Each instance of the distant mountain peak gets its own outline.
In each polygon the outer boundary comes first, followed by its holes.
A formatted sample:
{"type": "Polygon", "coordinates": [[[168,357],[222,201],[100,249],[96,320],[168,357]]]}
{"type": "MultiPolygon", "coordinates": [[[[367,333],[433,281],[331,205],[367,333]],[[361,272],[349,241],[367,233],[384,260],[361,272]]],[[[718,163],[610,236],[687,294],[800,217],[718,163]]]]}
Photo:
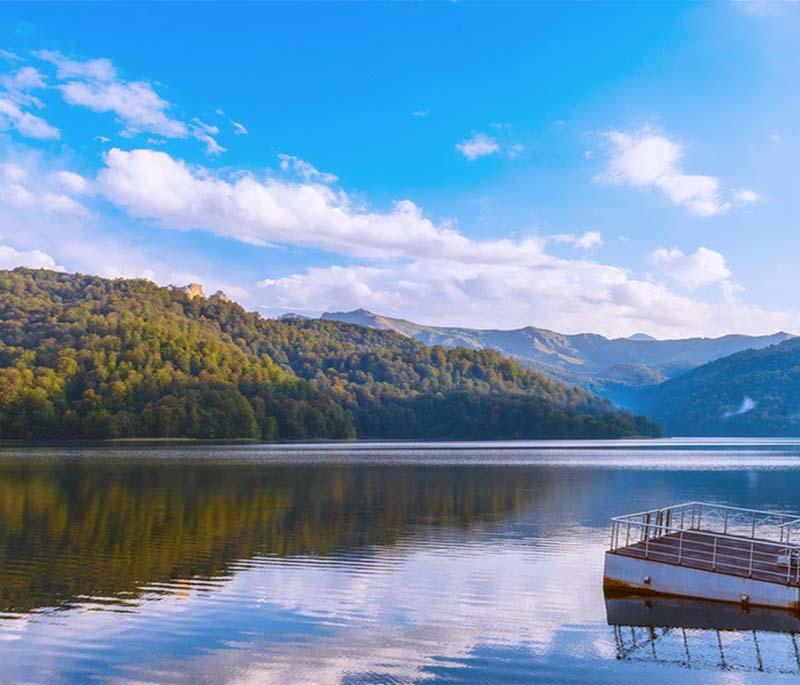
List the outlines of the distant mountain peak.
{"type": "Polygon", "coordinates": [[[346,312],[326,312],[321,318],[385,330],[389,329],[429,345],[475,349],[488,348],[510,355],[528,365],[561,380],[588,387],[602,393],[604,384],[645,385],[654,384],[710,361],[747,349],[758,349],[779,343],[792,336],[782,332],[771,335],[753,336],[731,334],[717,338],[697,338],[662,340],[641,332],[622,338],[611,339],[595,333],[566,334],[532,326],[509,330],[425,325],[402,319],[385,316],[361,308],[346,312]]]}

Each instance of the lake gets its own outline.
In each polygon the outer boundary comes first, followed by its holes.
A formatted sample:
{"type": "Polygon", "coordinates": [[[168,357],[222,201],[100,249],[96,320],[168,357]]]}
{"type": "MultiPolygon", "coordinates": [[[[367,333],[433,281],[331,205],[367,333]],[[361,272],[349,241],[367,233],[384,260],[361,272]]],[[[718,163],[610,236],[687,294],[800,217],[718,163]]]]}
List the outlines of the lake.
{"type": "Polygon", "coordinates": [[[0,682],[5,683],[522,683],[749,683],[800,682],[798,640],[783,628],[785,616],[728,607],[606,599],[600,585],[611,516],[689,500],[705,500],[751,508],[800,511],[800,441],[662,441],[441,444],[367,444],[288,446],[154,444],[48,448],[9,446],[0,450],[0,682]],[[709,625],[675,626],[689,616],[709,625]]]}

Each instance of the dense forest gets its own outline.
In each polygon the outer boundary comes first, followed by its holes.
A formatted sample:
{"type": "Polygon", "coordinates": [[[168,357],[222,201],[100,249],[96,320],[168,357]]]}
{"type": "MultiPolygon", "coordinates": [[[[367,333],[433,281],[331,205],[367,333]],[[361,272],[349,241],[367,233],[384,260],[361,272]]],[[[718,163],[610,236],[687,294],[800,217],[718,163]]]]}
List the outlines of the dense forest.
{"type": "Polygon", "coordinates": [[[792,339],[764,349],[744,351],[704,365],[653,388],[643,390],[638,397],[628,398],[630,403],[658,419],[670,435],[781,436],[800,436],[800,339],[792,339]]]}
{"type": "Polygon", "coordinates": [[[208,298],[143,280],[113,280],[41,270],[0,271],[0,437],[31,439],[161,437],[281,439],[340,438],[504,438],[615,437],[659,434],[654,422],[616,409],[609,402],[526,369],[495,351],[429,347],[397,333],[330,321],[265,319],[218,295],[208,298]]]}

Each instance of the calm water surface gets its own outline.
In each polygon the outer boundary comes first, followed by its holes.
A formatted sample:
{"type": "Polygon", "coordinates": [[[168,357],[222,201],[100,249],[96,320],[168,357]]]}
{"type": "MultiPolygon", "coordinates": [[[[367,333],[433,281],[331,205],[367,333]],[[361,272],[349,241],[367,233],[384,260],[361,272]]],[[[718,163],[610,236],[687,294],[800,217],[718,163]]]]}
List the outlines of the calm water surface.
{"type": "Polygon", "coordinates": [[[610,516],[691,499],[800,512],[800,442],[774,441],[639,442],[363,445],[300,447],[224,446],[125,446],[79,449],[0,448],[0,682],[5,683],[624,683],[800,683],[799,638],[792,639],[793,617],[632,599],[606,602],[600,585],[610,516]]]}

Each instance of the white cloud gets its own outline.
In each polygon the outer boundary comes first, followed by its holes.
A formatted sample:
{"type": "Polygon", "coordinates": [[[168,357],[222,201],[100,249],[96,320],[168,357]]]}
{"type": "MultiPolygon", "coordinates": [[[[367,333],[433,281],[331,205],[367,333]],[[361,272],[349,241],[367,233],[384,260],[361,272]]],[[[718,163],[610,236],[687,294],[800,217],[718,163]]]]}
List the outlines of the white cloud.
{"type": "Polygon", "coordinates": [[[94,137],[94,140],[103,144],[105,144],[111,142],[111,138],[102,135],[98,135],[94,137]]]}
{"type": "Polygon", "coordinates": [[[88,184],[80,175],[64,170],[47,173],[42,173],[35,155],[29,155],[0,163],[0,205],[13,209],[45,214],[85,216],[89,211],[79,202],[69,196],[88,191],[88,184]]]}
{"type": "Polygon", "coordinates": [[[182,138],[188,136],[188,130],[185,124],[168,116],[169,103],[161,98],[147,82],[83,81],[71,81],[58,86],[68,104],[83,106],[97,112],[110,112],[116,115],[125,128],[124,133],[131,134],[149,132],[173,138],[182,138]]]}
{"type": "Polygon", "coordinates": [[[9,62],[15,62],[22,61],[22,57],[13,52],[0,48],[0,58],[1,58],[9,62]]]}
{"type": "Polygon", "coordinates": [[[547,237],[554,242],[569,243],[579,248],[586,249],[590,249],[604,245],[604,242],[601,233],[597,231],[587,231],[580,235],[570,234],[557,234],[547,237]]]}
{"type": "Polygon", "coordinates": [[[649,261],[672,279],[690,289],[714,283],[721,283],[729,281],[731,273],[722,254],[716,251],[701,246],[693,253],[687,254],[675,246],[674,248],[659,248],[650,255],[649,261]]]}
{"type": "Polygon", "coordinates": [[[219,127],[208,124],[197,118],[195,118],[192,122],[189,128],[192,136],[202,142],[206,145],[206,153],[210,155],[215,155],[224,152],[225,148],[220,145],[213,136],[219,135],[219,127]]]}
{"type": "Polygon", "coordinates": [[[280,160],[280,166],[283,171],[290,171],[306,181],[312,181],[317,180],[324,183],[335,183],[339,179],[335,175],[317,170],[313,165],[295,156],[282,153],[277,156],[280,160]]]}
{"type": "Polygon", "coordinates": [[[24,111],[11,98],[0,93],[0,130],[15,130],[23,136],[36,139],[56,139],[60,137],[59,130],[40,117],[24,111]]]}
{"type": "Polygon", "coordinates": [[[248,131],[246,127],[241,123],[234,120],[225,113],[225,111],[220,108],[215,110],[216,114],[227,119],[233,128],[234,135],[248,135],[248,131]]]}
{"type": "Polygon", "coordinates": [[[498,142],[493,138],[481,132],[476,132],[472,137],[465,140],[455,146],[460,153],[469,160],[473,160],[499,152],[500,146],[498,142]]]}
{"type": "Polygon", "coordinates": [[[55,260],[49,255],[39,250],[21,251],[6,245],[0,245],[0,269],[13,269],[18,267],[39,268],[64,271],[63,267],[57,264],[55,260]]]}
{"type": "Polygon", "coordinates": [[[80,203],[68,196],[62,193],[44,193],[40,198],[43,208],[47,211],[55,213],[67,214],[84,215],[89,211],[80,203]]]}
{"type": "Polygon", "coordinates": [[[88,192],[90,189],[90,184],[85,178],[78,174],[70,171],[62,170],[55,173],[56,181],[68,191],[74,194],[82,194],[88,192]]]}
{"type": "Polygon", "coordinates": [[[430,109],[420,109],[422,110],[417,110],[413,112],[412,113],[412,117],[419,118],[423,118],[427,117],[430,113],[430,109]]]}
{"type": "Polygon", "coordinates": [[[733,197],[739,202],[743,204],[751,204],[759,202],[764,198],[758,193],[750,189],[743,188],[741,189],[737,189],[733,191],[733,197]]]}
{"type": "Polygon", "coordinates": [[[510,145],[507,149],[507,154],[510,159],[515,159],[524,153],[526,149],[524,145],[518,143],[510,145]]]}
{"type": "Polygon", "coordinates": [[[21,68],[14,72],[3,76],[0,80],[0,85],[9,90],[16,91],[26,91],[44,88],[46,84],[42,75],[36,68],[29,66],[21,68]]]}
{"type": "Polygon", "coordinates": [[[38,139],[54,139],[60,137],[60,132],[41,117],[25,110],[29,107],[40,108],[44,105],[31,91],[45,87],[45,82],[42,76],[35,68],[27,66],[0,77],[0,130],[14,130],[22,136],[38,139]]]}
{"type": "Polygon", "coordinates": [[[538,263],[527,267],[515,265],[467,264],[449,260],[419,260],[382,266],[338,266],[310,268],[303,272],[260,281],[265,312],[302,311],[317,313],[332,309],[362,308],[436,325],[513,328],[534,325],[569,333],[597,332],[612,336],[627,335],[644,329],[659,337],[680,337],[688,335],[719,335],[734,331],[760,333],[786,328],[797,330],[799,317],[741,305],[711,306],[701,301],[673,293],[664,285],[634,278],[622,268],[581,260],[566,260],[543,255],[538,263]]]}
{"type": "Polygon", "coordinates": [[[775,143],[779,143],[783,142],[783,139],[780,133],[774,132],[772,133],[771,133],[769,137],[771,142],[775,143]]]}
{"type": "Polygon", "coordinates": [[[55,66],[58,78],[63,80],[76,78],[97,81],[112,81],[116,79],[118,73],[109,59],[104,58],[81,61],[68,58],[56,51],[48,50],[34,51],[34,56],[55,66]]]}
{"type": "MultiPolygon", "coordinates": [[[[561,259],[546,253],[547,238],[473,240],[446,225],[437,225],[412,202],[403,199],[385,212],[368,209],[342,190],[312,180],[294,183],[274,178],[261,179],[238,171],[225,178],[201,167],[193,167],[161,151],[111,149],[105,156],[105,166],[97,176],[96,191],[132,216],[153,220],[163,227],[178,230],[202,230],[256,245],[284,244],[315,247],[357,258],[376,260],[371,263],[317,267],[284,276],[264,278],[260,284],[261,301],[273,312],[292,310],[318,312],[331,308],[364,308],[443,325],[516,327],[532,324],[567,332],[596,331],[610,335],[626,335],[643,329],[663,337],[736,331],[751,332],[798,328],[798,317],[731,302],[722,307],[674,292],[664,284],[639,278],[625,269],[585,259],[561,259]]],[[[721,269],[713,251],[702,249],[693,255],[665,252],[660,265],[673,278],[689,285],[713,282],[734,289],[723,261],[721,269]]],[[[580,235],[569,235],[568,242],[586,249],[597,246],[602,238],[593,230],[580,235]]],[[[291,168],[296,159],[283,159],[291,168]]]]}
{"type": "Polygon", "coordinates": [[[684,173],[682,169],[684,150],[682,144],[671,139],[651,127],[647,126],[635,132],[610,131],[605,134],[612,147],[607,171],[595,178],[599,181],[637,187],[653,187],[662,191],[673,204],[683,207],[697,216],[711,216],[721,214],[729,210],[731,204],[722,198],[720,181],[716,177],[684,173]]]}
{"type": "Polygon", "coordinates": [[[262,181],[249,174],[238,174],[228,181],[201,167],[193,167],[162,152],[144,149],[125,151],[114,148],[104,155],[106,165],[98,174],[98,188],[109,199],[133,216],[157,220],[164,227],[182,230],[201,229],[249,243],[263,245],[275,242],[312,246],[353,256],[376,258],[411,257],[449,257],[463,260],[502,263],[524,263],[537,257],[541,249],[540,241],[533,239],[516,242],[510,240],[474,241],[446,226],[436,226],[412,201],[400,200],[387,212],[373,211],[357,203],[346,193],[321,183],[292,183],[271,178],[262,181]]]}
{"type": "Polygon", "coordinates": [[[183,138],[192,137],[204,143],[207,154],[216,155],[226,151],[216,139],[220,129],[195,117],[189,124],[171,115],[172,104],[160,96],[149,82],[143,81],[128,81],[121,79],[111,61],[107,59],[74,60],[54,51],[43,50],[33,53],[39,58],[56,66],[56,77],[61,81],[56,87],[68,104],[84,107],[96,112],[113,113],[123,127],[121,136],[132,137],[141,133],[155,134],[167,138],[183,138]]]}

